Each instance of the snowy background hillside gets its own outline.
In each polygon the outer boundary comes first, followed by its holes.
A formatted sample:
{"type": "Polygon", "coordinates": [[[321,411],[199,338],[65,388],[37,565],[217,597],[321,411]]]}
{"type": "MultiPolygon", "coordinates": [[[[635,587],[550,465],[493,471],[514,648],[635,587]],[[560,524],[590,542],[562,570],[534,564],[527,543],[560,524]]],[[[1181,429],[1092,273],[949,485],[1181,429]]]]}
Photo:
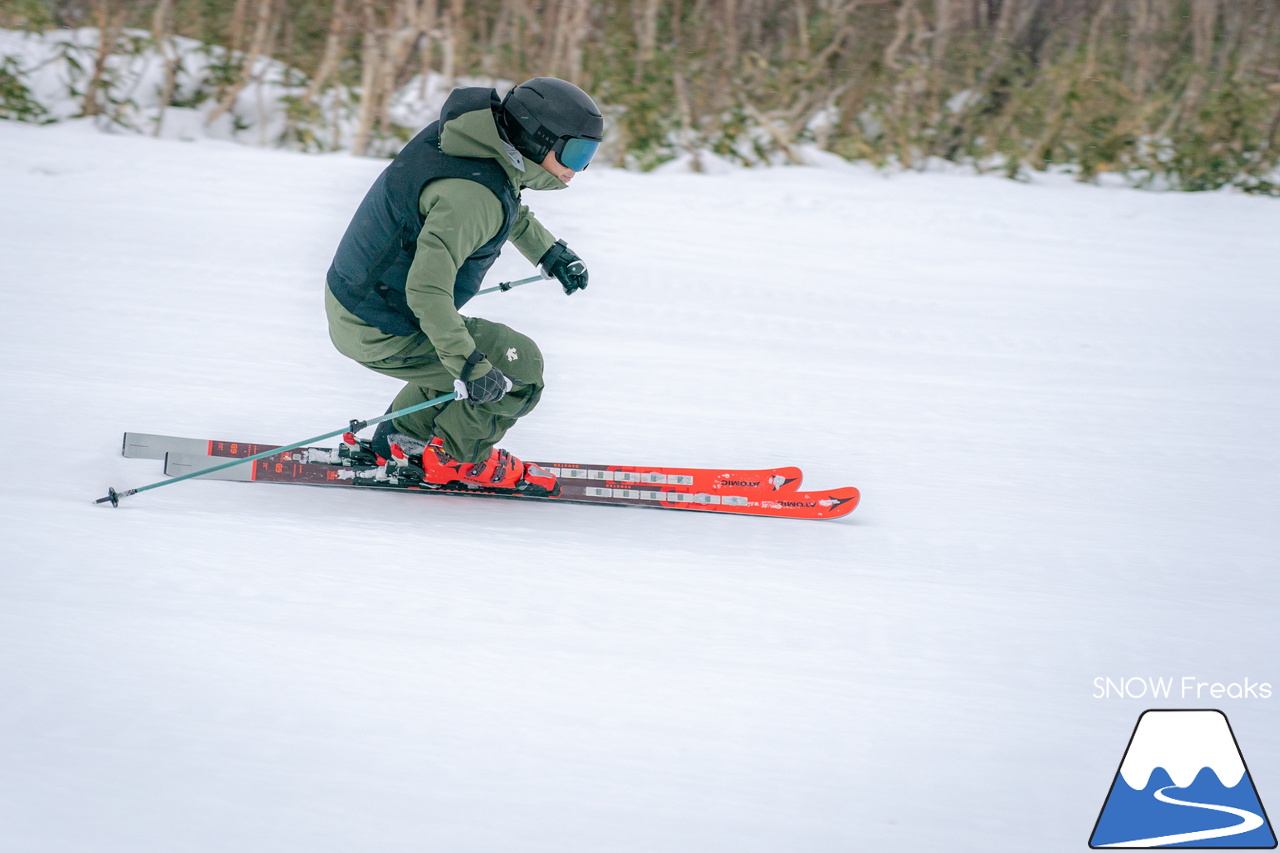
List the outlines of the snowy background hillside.
{"type": "MultiPolygon", "coordinates": [[[[1232,721],[1263,803],[1280,809],[1280,700],[1094,700],[1093,678],[1155,675],[1280,684],[1277,640],[1280,376],[1280,203],[1236,193],[1164,194],[1085,186],[1049,175],[1029,184],[951,173],[884,175],[842,164],[699,175],[590,169],[565,191],[525,199],[591,265],[591,288],[569,299],[549,282],[479,299],[468,310],[516,326],[539,342],[549,365],[545,401],[505,442],[518,455],[641,464],[802,466],[810,486],[858,485],[863,504],[845,521],[816,523],[195,481],[137,496],[115,511],[91,503],[106,490],[158,480],[159,465],[118,455],[124,430],[284,443],[382,412],[398,386],[343,359],[326,340],[322,276],[348,218],[382,162],[103,133],[71,120],[46,127],[0,121],[0,272],[6,328],[0,340],[0,395],[10,430],[7,484],[0,501],[0,847],[7,851],[849,851],[1082,851],[1138,713],[1146,707],[1223,707],[1232,721]]],[[[506,252],[495,277],[530,275],[518,252],[506,252]]]]}
{"type": "MultiPolygon", "coordinates": [[[[279,61],[260,56],[254,63],[252,77],[222,108],[217,95],[217,82],[229,61],[225,49],[176,36],[158,49],[146,31],[126,30],[119,38],[120,49],[105,59],[100,111],[92,123],[102,130],[189,141],[204,139],[230,140],[259,147],[283,147],[302,151],[349,150],[358,128],[359,93],[339,85],[314,94],[314,111],[304,116],[290,114],[290,105],[307,95],[309,81],[304,74],[279,61]],[[172,96],[165,101],[166,66],[172,60],[175,74],[172,96]]],[[[84,97],[99,48],[100,34],[94,27],[34,33],[0,30],[0,72],[9,71],[13,92],[0,88],[0,117],[50,124],[83,115],[84,97]]],[[[507,81],[456,76],[452,82],[436,72],[418,75],[394,93],[387,110],[406,140],[416,130],[438,117],[440,107],[455,84],[511,87],[507,81]]],[[[394,155],[404,141],[398,137],[377,140],[368,153],[394,155]]]]}

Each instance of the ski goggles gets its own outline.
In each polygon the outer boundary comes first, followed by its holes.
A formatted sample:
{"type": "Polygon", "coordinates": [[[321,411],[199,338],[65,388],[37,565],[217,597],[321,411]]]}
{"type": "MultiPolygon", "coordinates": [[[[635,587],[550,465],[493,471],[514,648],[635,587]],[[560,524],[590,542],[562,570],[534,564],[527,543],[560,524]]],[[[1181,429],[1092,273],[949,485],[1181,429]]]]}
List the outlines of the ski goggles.
{"type": "Polygon", "coordinates": [[[573,137],[560,137],[552,148],[558,161],[565,167],[576,172],[582,171],[587,167],[600,145],[599,141],[573,137]]]}

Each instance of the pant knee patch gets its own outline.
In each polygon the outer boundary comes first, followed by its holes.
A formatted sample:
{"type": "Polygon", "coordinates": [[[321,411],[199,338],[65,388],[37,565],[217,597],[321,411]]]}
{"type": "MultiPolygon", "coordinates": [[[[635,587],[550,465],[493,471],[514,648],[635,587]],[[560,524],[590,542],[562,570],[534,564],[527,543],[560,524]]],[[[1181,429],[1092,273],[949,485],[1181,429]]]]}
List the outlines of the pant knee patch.
{"type": "Polygon", "coordinates": [[[468,318],[467,325],[478,349],[485,353],[490,363],[514,381],[526,385],[542,386],[544,360],[540,349],[532,339],[504,325],[479,318],[468,318]]]}

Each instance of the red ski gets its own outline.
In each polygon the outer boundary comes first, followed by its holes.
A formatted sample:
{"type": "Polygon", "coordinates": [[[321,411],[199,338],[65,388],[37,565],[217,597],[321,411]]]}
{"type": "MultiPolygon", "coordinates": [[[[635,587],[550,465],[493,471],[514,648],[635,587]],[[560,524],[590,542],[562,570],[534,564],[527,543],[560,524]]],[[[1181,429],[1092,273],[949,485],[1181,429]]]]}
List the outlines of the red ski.
{"type": "MultiPolygon", "coordinates": [[[[693,487],[671,482],[671,474],[665,483],[586,477],[566,477],[561,473],[559,494],[552,496],[527,495],[507,490],[488,490],[459,484],[437,487],[398,479],[396,472],[386,466],[351,466],[311,461],[311,449],[299,449],[206,475],[211,479],[300,484],[334,487],[384,489],[423,494],[506,498],[511,500],[628,506],[816,520],[836,518],[850,513],[858,504],[859,490],[851,487],[821,492],[782,492],[757,488],[738,489],[724,484],[714,491],[698,491],[693,487]]],[[[165,457],[165,474],[173,477],[190,474],[222,463],[219,457],[168,452],[165,457]]],[[[616,474],[628,474],[641,469],[561,465],[550,468],[569,472],[611,470],[616,474]]],[[[258,453],[272,448],[258,445],[258,453]]]]}

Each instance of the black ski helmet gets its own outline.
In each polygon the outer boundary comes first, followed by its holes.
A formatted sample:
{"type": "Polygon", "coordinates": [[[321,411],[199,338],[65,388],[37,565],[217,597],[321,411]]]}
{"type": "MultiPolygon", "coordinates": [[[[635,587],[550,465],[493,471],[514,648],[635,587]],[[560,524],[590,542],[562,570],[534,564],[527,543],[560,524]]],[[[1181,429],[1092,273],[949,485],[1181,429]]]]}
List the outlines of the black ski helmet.
{"type": "Polygon", "coordinates": [[[498,112],[499,122],[512,145],[524,156],[540,164],[549,152],[555,151],[560,164],[575,171],[584,170],[602,141],[603,118],[594,101],[582,90],[573,84],[557,78],[538,77],[516,86],[505,97],[498,112]]]}

